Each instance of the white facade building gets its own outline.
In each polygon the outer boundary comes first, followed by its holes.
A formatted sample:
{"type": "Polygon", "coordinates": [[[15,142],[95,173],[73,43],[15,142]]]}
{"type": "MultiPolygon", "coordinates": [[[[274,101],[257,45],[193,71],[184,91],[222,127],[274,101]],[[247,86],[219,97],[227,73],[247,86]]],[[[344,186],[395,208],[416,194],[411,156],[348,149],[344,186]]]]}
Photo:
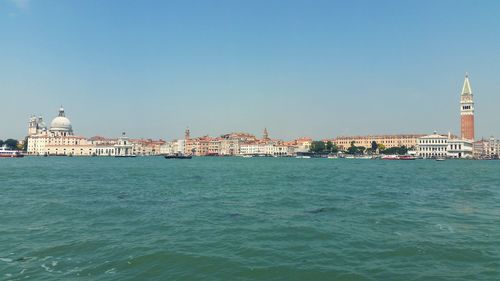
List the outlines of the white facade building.
{"type": "Polygon", "coordinates": [[[245,143],[240,145],[240,154],[243,155],[265,155],[266,153],[266,149],[264,144],[260,143],[245,143]]]}
{"type": "Polygon", "coordinates": [[[474,145],[474,157],[478,159],[499,159],[500,157],[500,141],[495,139],[496,138],[491,137],[490,139],[483,139],[475,142],[474,145]]]}
{"type": "Polygon", "coordinates": [[[434,134],[426,136],[421,137],[417,139],[417,154],[419,157],[428,158],[472,158],[473,154],[473,144],[471,141],[459,139],[453,139],[450,134],[447,136],[441,135],[434,132],[434,134]]]}
{"type": "Polygon", "coordinates": [[[417,143],[418,148],[417,150],[418,156],[425,158],[443,158],[447,156],[448,142],[448,137],[437,134],[435,131],[434,134],[418,138],[417,143]]]}

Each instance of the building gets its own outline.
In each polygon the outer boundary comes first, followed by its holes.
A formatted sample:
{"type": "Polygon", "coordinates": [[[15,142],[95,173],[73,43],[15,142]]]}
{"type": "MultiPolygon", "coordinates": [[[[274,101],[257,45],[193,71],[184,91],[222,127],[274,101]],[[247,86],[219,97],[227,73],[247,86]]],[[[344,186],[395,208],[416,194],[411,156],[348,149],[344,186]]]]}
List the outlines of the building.
{"type": "Polygon", "coordinates": [[[421,137],[417,140],[417,156],[425,158],[458,158],[462,159],[466,158],[468,159],[473,157],[473,143],[470,141],[456,138],[450,134],[447,135],[449,136],[438,134],[435,131],[434,134],[421,137]]]}
{"type": "Polygon", "coordinates": [[[448,142],[447,153],[447,157],[450,158],[465,159],[469,159],[473,158],[473,142],[469,140],[457,139],[449,139],[448,142]]]}
{"type": "Polygon", "coordinates": [[[466,74],[462,90],[460,103],[461,109],[461,139],[473,141],[474,139],[474,105],[473,96],[470,84],[468,75],[466,74]]]}
{"type": "Polygon", "coordinates": [[[335,138],[331,141],[341,150],[347,150],[351,145],[351,143],[357,146],[362,146],[366,148],[370,148],[372,146],[372,142],[375,141],[378,145],[382,145],[386,148],[406,146],[408,148],[416,147],[418,138],[425,136],[424,134],[400,134],[396,135],[379,135],[357,136],[343,136],[335,138]]]}
{"type": "Polygon", "coordinates": [[[88,139],[84,137],[74,135],[71,121],[66,117],[64,108],[61,106],[58,115],[52,121],[48,130],[42,117],[30,117],[28,124],[28,134],[27,153],[30,155],[46,155],[89,156],[119,156],[142,155],[155,155],[160,153],[160,148],[165,142],[161,140],[156,141],[149,139],[146,140],[142,139],[130,140],[123,134],[121,138],[115,139],[110,139],[99,136],[96,136],[88,139]]]}
{"type": "Polygon", "coordinates": [[[310,150],[310,148],[313,141],[312,138],[306,137],[302,137],[287,143],[284,143],[290,147],[292,147],[293,153],[301,152],[302,153],[311,151],[310,150]]]}
{"type": "Polygon", "coordinates": [[[240,154],[243,155],[265,155],[266,153],[266,144],[259,142],[247,142],[240,145],[240,154]]]}
{"type": "Polygon", "coordinates": [[[177,154],[181,154],[184,153],[184,146],[185,140],[174,140],[172,141],[167,141],[162,145],[160,147],[160,154],[165,155],[177,154]]]}
{"type": "Polygon", "coordinates": [[[74,136],[72,126],[70,120],[65,115],[64,109],[61,105],[58,115],[52,121],[49,129],[47,129],[43,121],[42,117],[34,118],[35,117],[30,118],[28,126],[28,136],[27,153],[31,155],[92,155],[93,151],[93,144],[83,137],[74,136]]]}
{"type": "Polygon", "coordinates": [[[496,138],[491,137],[490,139],[482,139],[478,141],[474,142],[473,146],[474,148],[474,158],[479,159],[499,159],[500,157],[500,141],[495,139],[496,138]]]}
{"type": "Polygon", "coordinates": [[[125,157],[136,155],[133,151],[133,145],[126,136],[125,131],[122,135],[118,140],[117,144],[114,145],[114,156],[125,157]]]}
{"type": "Polygon", "coordinates": [[[417,155],[424,158],[443,158],[447,157],[448,141],[448,137],[438,134],[435,131],[434,134],[420,137],[417,141],[417,155]]]}

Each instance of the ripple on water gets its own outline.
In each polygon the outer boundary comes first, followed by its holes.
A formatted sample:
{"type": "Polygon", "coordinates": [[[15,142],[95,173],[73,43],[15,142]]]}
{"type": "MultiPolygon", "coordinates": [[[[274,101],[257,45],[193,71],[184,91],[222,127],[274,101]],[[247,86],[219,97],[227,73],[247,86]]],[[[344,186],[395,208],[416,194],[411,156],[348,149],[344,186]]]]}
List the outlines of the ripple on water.
{"type": "Polygon", "coordinates": [[[27,158],[20,161],[4,161],[0,175],[6,187],[0,197],[0,209],[3,224],[0,234],[0,279],[71,280],[82,278],[89,280],[428,280],[499,280],[500,256],[500,191],[493,183],[500,182],[497,161],[447,161],[438,165],[433,161],[398,162],[314,159],[299,161],[292,159],[197,158],[184,162],[145,157],[135,159],[87,158],[27,158]]]}

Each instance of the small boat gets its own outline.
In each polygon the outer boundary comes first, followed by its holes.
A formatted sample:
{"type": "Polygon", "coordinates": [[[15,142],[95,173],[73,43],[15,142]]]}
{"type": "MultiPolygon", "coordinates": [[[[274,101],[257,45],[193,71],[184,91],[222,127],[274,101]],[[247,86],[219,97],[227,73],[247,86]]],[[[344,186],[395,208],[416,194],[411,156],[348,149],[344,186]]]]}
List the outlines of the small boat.
{"type": "Polygon", "coordinates": [[[364,160],[368,159],[372,159],[372,156],[368,155],[364,155],[366,156],[358,156],[354,158],[359,159],[364,159],[364,160]]]}
{"type": "Polygon", "coordinates": [[[126,155],[115,155],[115,157],[124,158],[128,158],[135,157],[138,155],[133,154],[130,154],[126,155]]]}
{"type": "Polygon", "coordinates": [[[434,160],[439,161],[445,161],[445,158],[437,158],[434,160]]]}
{"type": "Polygon", "coordinates": [[[192,159],[192,156],[190,155],[186,155],[178,153],[179,154],[175,154],[165,155],[164,158],[167,159],[192,159]]]}
{"type": "Polygon", "coordinates": [[[409,155],[402,155],[401,157],[400,155],[398,160],[416,160],[416,157],[409,155]]]}
{"type": "Polygon", "coordinates": [[[380,159],[385,160],[399,160],[399,156],[397,155],[387,155],[385,156],[384,156],[380,159]]]}
{"type": "Polygon", "coordinates": [[[297,159],[310,159],[311,157],[312,156],[307,156],[303,155],[305,156],[296,156],[297,159]]]}
{"type": "Polygon", "coordinates": [[[25,156],[19,151],[15,150],[9,150],[4,146],[0,148],[0,158],[20,158],[25,156]]]}
{"type": "Polygon", "coordinates": [[[335,159],[340,158],[336,155],[328,155],[327,158],[330,159],[335,159]]]}
{"type": "Polygon", "coordinates": [[[380,158],[383,160],[415,160],[416,158],[416,157],[409,155],[387,155],[380,158]]]}
{"type": "Polygon", "coordinates": [[[254,156],[250,155],[244,155],[241,157],[246,158],[251,158],[254,156]]]}

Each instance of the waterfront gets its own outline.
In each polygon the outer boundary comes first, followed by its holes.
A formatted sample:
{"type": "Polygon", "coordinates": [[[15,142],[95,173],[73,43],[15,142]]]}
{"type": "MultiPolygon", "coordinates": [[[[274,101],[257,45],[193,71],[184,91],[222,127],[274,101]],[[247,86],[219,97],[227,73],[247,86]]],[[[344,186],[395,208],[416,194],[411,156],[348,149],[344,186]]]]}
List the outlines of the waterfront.
{"type": "Polygon", "coordinates": [[[187,161],[166,160],[161,157],[139,157],[131,159],[103,158],[30,157],[22,159],[0,159],[0,213],[3,217],[0,232],[0,279],[13,280],[115,280],[365,280],[498,280],[500,264],[500,161],[384,161],[336,159],[256,158],[197,158],[187,161]]]}

